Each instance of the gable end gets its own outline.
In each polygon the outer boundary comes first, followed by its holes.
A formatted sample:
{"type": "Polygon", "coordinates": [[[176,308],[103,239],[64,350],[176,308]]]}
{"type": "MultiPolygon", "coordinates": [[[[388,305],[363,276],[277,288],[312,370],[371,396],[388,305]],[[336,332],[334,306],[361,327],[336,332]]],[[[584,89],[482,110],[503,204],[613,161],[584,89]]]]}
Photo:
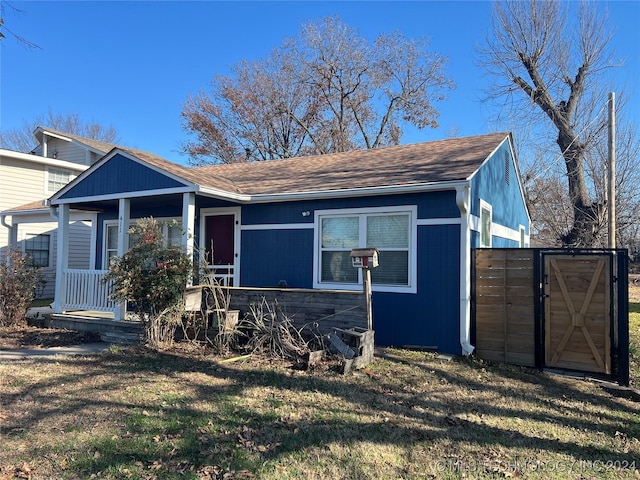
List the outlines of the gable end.
{"type": "Polygon", "coordinates": [[[79,182],[71,187],[58,198],[65,199],[104,196],[130,192],[156,190],[162,190],[176,188],[183,188],[187,185],[169,176],[120,154],[116,155],[92,171],[79,182]]]}

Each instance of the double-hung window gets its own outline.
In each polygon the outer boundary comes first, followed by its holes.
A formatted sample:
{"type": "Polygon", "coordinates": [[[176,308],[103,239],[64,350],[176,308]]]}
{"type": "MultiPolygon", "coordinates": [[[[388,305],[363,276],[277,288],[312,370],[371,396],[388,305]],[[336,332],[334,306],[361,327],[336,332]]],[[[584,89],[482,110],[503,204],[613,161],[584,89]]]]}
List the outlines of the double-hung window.
{"type": "Polygon", "coordinates": [[[24,253],[30,257],[36,267],[50,267],[50,261],[51,237],[49,234],[27,234],[24,241],[24,253]]]}
{"type": "Polygon", "coordinates": [[[373,289],[379,291],[389,291],[408,292],[415,291],[415,235],[415,207],[390,207],[378,209],[357,209],[316,212],[317,237],[316,250],[316,272],[314,286],[321,288],[353,289],[362,284],[361,269],[353,267],[350,255],[351,250],[355,248],[377,248],[379,252],[379,266],[371,270],[373,289]]]}
{"type": "Polygon", "coordinates": [[[49,168],[47,171],[47,191],[50,193],[54,193],[58,191],[63,187],[67,185],[73,178],[71,172],[64,170],[49,168]]]}

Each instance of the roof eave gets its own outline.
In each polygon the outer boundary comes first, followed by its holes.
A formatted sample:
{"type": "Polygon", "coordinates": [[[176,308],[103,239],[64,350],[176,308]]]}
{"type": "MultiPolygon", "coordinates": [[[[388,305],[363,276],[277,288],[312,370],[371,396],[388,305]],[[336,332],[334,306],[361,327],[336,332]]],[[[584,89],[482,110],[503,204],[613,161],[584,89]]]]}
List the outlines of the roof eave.
{"type": "Polygon", "coordinates": [[[330,190],[265,194],[240,194],[202,187],[199,193],[203,195],[243,203],[264,203],[341,198],[384,195],[393,195],[433,191],[452,190],[458,187],[469,185],[469,180],[454,180],[450,181],[431,182],[407,185],[396,185],[330,190]]]}

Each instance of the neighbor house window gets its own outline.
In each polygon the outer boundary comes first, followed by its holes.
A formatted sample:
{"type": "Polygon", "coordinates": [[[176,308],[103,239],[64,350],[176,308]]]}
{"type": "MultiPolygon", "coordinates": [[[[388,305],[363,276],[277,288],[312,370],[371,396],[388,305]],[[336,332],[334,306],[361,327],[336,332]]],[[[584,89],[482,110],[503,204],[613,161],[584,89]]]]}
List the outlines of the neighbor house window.
{"type": "Polygon", "coordinates": [[[480,205],[480,247],[491,247],[492,243],[491,227],[492,223],[492,206],[481,200],[480,205]]]}
{"type": "Polygon", "coordinates": [[[51,236],[47,234],[27,234],[24,243],[24,253],[31,258],[35,266],[40,267],[50,267],[50,254],[51,236]]]}
{"type": "Polygon", "coordinates": [[[67,185],[72,179],[72,174],[68,171],[56,169],[48,169],[47,182],[47,187],[48,191],[54,193],[58,191],[63,187],[67,185]]]}
{"type": "Polygon", "coordinates": [[[414,285],[412,262],[414,255],[410,248],[415,244],[413,223],[414,213],[405,206],[405,210],[353,210],[318,214],[318,286],[345,288],[361,284],[362,280],[360,269],[353,267],[350,255],[351,250],[355,248],[377,248],[379,252],[379,266],[371,270],[373,286],[379,286],[378,290],[397,290],[406,291],[414,285]]]}

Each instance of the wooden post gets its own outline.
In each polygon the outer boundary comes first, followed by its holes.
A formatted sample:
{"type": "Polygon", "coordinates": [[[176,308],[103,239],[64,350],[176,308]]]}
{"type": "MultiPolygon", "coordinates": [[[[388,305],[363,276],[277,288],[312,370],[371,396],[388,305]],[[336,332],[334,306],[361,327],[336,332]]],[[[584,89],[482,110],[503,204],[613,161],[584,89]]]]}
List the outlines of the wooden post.
{"type": "Polygon", "coordinates": [[[366,298],[367,320],[367,326],[368,330],[373,330],[372,305],[372,300],[371,277],[371,270],[367,267],[363,267],[363,285],[364,293],[366,298]]]}
{"type": "Polygon", "coordinates": [[[610,91],[609,104],[608,147],[608,206],[608,244],[609,248],[616,248],[616,213],[615,194],[616,188],[615,181],[615,158],[616,154],[615,139],[615,93],[610,91]]]}

